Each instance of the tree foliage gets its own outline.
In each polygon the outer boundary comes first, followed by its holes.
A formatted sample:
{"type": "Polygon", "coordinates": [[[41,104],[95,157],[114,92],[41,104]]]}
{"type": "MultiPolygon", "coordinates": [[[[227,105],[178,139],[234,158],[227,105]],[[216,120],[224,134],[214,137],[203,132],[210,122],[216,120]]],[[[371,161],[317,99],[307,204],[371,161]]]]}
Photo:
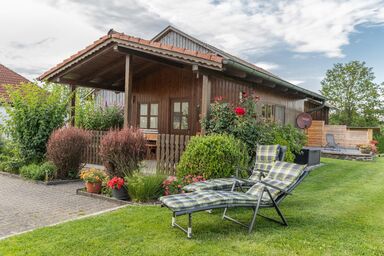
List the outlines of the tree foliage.
{"type": "Polygon", "coordinates": [[[6,133],[16,142],[19,148],[21,156],[28,162],[39,162],[43,160],[46,152],[46,144],[52,131],[64,125],[65,119],[68,115],[68,103],[70,99],[70,93],[68,89],[63,86],[48,84],[44,84],[41,88],[35,83],[25,83],[18,87],[12,86],[5,87],[10,100],[5,102],[5,110],[9,117],[5,120],[5,124],[4,128],[6,133]]]}
{"type": "Polygon", "coordinates": [[[384,106],[383,91],[384,84],[379,84],[374,82],[375,77],[372,68],[366,66],[364,62],[354,61],[344,64],[336,63],[333,68],[327,71],[325,79],[321,83],[322,87],[321,92],[336,109],[331,115],[330,118],[331,123],[336,124],[344,124],[350,126],[377,126],[380,122],[380,118],[382,118],[384,113],[383,108],[384,106]]]}

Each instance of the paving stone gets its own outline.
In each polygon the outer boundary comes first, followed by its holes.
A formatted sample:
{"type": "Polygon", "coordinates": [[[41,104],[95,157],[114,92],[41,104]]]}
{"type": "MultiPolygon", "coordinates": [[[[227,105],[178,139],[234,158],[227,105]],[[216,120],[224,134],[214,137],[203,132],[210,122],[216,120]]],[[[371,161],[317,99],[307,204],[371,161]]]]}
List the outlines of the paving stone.
{"type": "Polygon", "coordinates": [[[119,206],[112,202],[100,200],[75,194],[77,189],[83,187],[83,182],[78,182],[49,186],[30,182],[0,175],[0,238],[4,236],[48,225],[89,214],[112,208],[119,206]]]}

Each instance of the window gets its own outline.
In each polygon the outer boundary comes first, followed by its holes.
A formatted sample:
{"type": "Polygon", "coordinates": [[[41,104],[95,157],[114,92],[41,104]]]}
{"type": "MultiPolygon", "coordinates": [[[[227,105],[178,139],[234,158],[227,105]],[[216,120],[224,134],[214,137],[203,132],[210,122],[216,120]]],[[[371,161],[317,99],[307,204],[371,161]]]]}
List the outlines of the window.
{"type": "Polygon", "coordinates": [[[142,129],[158,129],[158,103],[140,103],[139,106],[139,127],[142,129]]]}
{"type": "Polygon", "coordinates": [[[261,114],[263,118],[267,121],[274,121],[274,106],[270,104],[263,104],[262,106],[262,110],[261,114]]]}
{"type": "Polygon", "coordinates": [[[268,104],[261,104],[261,117],[265,120],[270,122],[274,122],[282,124],[286,123],[285,122],[285,108],[284,106],[268,104]]]}
{"type": "Polygon", "coordinates": [[[185,130],[189,129],[189,102],[187,101],[181,101],[177,100],[172,102],[172,128],[175,130],[185,130]]]}

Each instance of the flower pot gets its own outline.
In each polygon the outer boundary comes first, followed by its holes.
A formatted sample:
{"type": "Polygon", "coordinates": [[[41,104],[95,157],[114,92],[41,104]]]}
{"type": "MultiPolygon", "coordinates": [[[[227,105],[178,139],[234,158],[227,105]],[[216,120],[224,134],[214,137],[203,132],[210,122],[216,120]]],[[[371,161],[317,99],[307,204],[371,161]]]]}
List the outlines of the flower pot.
{"type": "Polygon", "coordinates": [[[102,182],[86,182],[86,188],[87,192],[92,193],[94,193],[99,194],[101,191],[102,186],[102,182]]]}
{"type": "Polygon", "coordinates": [[[128,192],[125,186],[123,186],[119,189],[112,189],[112,193],[113,197],[119,200],[125,200],[125,201],[129,199],[128,192]]]}

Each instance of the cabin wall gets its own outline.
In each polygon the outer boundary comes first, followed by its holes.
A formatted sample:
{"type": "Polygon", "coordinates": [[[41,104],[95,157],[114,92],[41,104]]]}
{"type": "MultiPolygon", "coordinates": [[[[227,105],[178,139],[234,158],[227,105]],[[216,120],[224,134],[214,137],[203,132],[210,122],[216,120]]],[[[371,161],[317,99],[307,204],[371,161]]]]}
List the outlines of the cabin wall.
{"type": "Polygon", "coordinates": [[[246,92],[249,94],[254,90],[256,94],[260,99],[258,104],[261,105],[262,103],[274,105],[281,106],[285,107],[285,123],[288,124],[296,125],[296,118],[298,114],[304,111],[304,100],[288,94],[279,91],[275,88],[269,88],[257,85],[256,86],[251,84],[235,80],[220,76],[211,76],[210,78],[212,86],[211,97],[211,102],[213,102],[216,96],[223,96],[225,101],[235,104],[238,104],[240,99],[240,92],[246,92]]]}
{"type": "Polygon", "coordinates": [[[132,92],[133,100],[132,118],[131,123],[134,126],[138,126],[139,114],[139,103],[159,103],[158,129],[158,133],[175,134],[189,134],[193,135],[197,132],[199,120],[198,106],[200,103],[198,102],[201,91],[198,86],[199,83],[195,76],[190,68],[180,69],[182,68],[162,67],[155,71],[144,76],[133,78],[133,88],[132,92]],[[189,101],[189,130],[184,132],[172,130],[171,121],[171,102],[176,99],[184,99],[189,101]]]}
{"type": "MultiPolygon", "coordinates": [[[[329,107],[324,106],[321,110],[319,110],[311,113],[311,115],[313,120],[320,120],[325,121],[325,125],[329,123],[329,107]]],[[[313,102],[306,101],[304,107],[304,109],[306,112],[310,110],[319,106],[319,104],[311,103],[313,102]]]]}

